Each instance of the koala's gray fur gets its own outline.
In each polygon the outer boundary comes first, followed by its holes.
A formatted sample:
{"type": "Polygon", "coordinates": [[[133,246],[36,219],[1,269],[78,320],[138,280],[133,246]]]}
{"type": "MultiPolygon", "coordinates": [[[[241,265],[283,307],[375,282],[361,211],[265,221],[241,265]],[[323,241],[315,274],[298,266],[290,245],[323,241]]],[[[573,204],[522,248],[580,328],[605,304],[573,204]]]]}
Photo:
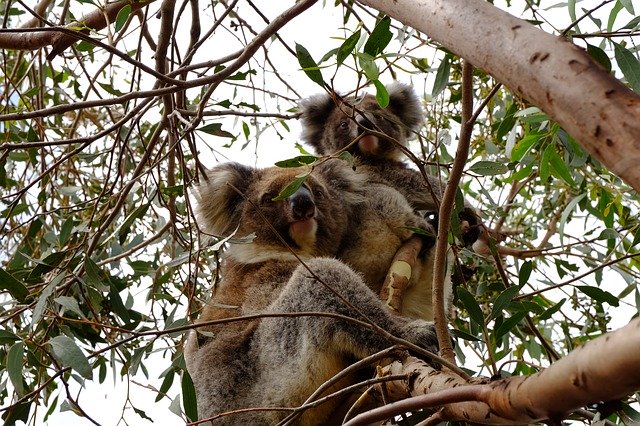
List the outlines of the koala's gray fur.
{"type": "MultiPolygon", "coordinates": [[[[384,329],[432,351],[437,351],[434,329],[431,323],[391,315],[361,276],[344,262],[331,257],[353,244],[363,222],[376,226],[385,241],[392,240],[398,245],[411,234],[403,226],[424,226],[400,194],[395,199],[389,187],[383,191],[368,193],[363,189],[369,188],[364,177],[339,160],[331,160],[317,166],[300,189],[284,201],[271,201],[299,173],[299,169],[256,169],[235,164],[225,164],[212,169],[196,191],[198,224],[208,233],[224,236],[236,230],[236,237],[256,234],[252,244],[231,244],[221,267],[219,284],[202,313],[199,322],[257,313],[322,312],[363,318],[323,284],[327,284],[365,316],[384,329]],[[287,246],[304,260],[312,273],[299,263],[287,246]],[[266,225],[265,216],[283,240],[266,225]],[[394,213],[386,217],[374,207],[394,213]],[[379,201],[377,206],[369,197],[379,201]]],[[[201,327],[206,334],[191,333],[185,347],[185,360],[197,391],[199,418],[206,419],[228,411],[254,407],[294,407],[299,405],[321,384],[354,361],[389,346],[389,342],[373,330],[334,318],[314,316],[268,318],[201,327]]],[[[218,418],[215,424],[273,424],[287,415],[285,410],[243,412],[218,418]]],[[[299,420],[299,424],[323,424],[338,411],[339,399],[307,411],[299,420]]],[[[394,256],[396,247],[385,250],[384,257],[394,256]]]]}

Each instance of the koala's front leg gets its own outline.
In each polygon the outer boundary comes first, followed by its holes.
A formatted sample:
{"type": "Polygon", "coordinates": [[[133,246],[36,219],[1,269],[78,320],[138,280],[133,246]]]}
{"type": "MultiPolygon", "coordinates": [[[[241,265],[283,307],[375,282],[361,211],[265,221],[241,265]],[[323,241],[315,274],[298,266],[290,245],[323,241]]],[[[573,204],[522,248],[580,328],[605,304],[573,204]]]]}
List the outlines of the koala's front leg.
{"type": "MultiPolygon", "coordinates": [[[[277,300],[272,304],[269,310],[275,312],[316,312],[333,313],[364,320],[346,301],[377,325],[395,335],[410,341],[432,352],[437,352],[437,340],[433,324],[423,321],[408,321],[402,318],[391,315],[379,299],[353,270],[339,260],[324,258],[316,258],[306,262],[308,266],[318,278],[317,280],[305,267],[298,267],[277,300]],[[340,297],[328,289],[322,282],[336,290],[340,297]]],[[[280,354],[286,359],[299,359],[306,353],[316,356],[344,357],[345,354],[358,358],[362,358],[390,346],[390,342],[379,333],[351,322],[328,317],[312,316],[292,318],[280,318],[263,320],[258,333],[280,342],[280,348],[287,349],[280,354]]]]}

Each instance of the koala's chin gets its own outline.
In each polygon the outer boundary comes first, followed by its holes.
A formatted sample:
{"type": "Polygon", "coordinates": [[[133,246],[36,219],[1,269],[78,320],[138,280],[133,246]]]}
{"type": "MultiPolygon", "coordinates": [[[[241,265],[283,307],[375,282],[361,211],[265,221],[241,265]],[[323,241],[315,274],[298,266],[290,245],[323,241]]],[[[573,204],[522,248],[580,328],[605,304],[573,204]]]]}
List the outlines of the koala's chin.
{"type": "Polygon", "coordinates": [[[318,226],[315,218],[310,218],[305,220],[296,221],[290,224],[289,229],[289,235],[294,242],[300,247],[302,252],[312,252],[316,242],[316,235],[318,226]]]}

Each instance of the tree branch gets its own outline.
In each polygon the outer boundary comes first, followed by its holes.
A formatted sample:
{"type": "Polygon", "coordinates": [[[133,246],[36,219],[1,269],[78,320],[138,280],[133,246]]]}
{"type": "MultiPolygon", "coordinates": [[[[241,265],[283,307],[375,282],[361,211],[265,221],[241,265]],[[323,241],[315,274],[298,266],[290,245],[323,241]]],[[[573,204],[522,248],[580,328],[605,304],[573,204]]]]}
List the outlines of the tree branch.
{"type": "Polygon", "coordinates": [[[400,393],[405,392],[413,397],[364,413],[347,422],[348,426],[365,425],[416,409],[441,406],[446,404],[440,417],[449,420],[461,420],[484,424],[510,424],[519,423],[528,424],[545,420],[560,420],[568,413],[593,402],[619,399],[640,389],[640,372],[637,355],[640,351],[640,318],[636,318],[626,326],[586,343],[546,369],[528,376],[515,376],[490,382],[485,379],[476,379],[483,384],[466,384],[459,378],[446,372],[439,372],[420,360],[410,357],[403,363],[395,362],[388,367],[388,374],[410,374],[406,382],[391,382],[386,384],[387,390],[400,393]]]}

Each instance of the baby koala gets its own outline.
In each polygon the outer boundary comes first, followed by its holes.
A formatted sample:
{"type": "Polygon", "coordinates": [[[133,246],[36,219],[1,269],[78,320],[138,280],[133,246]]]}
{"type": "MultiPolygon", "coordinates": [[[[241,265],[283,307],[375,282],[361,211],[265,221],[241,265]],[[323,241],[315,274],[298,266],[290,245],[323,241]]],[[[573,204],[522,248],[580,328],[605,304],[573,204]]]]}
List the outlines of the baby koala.
{"type": "MultiPolygon", "coordinates": [[[[341,97],[337,95],[319,94],[301,100],[299,104],[303,130],[301,138],[312,147],[318,155],[330,155],[340,150],[345,149],[360,160],[360,170],[368,176],[368,180],[390,186],[400,192],[416,210],[425,210],[437,213],[444,189],[444,185],[439,178],[429,175],[424,176],[417,170],[410,168],[402,160],[404,156],[401,147],[407,147],[409,141],[424,123],[424,113],[419,100],[412,88],[402,83],[395,82],[386,86],[389,96],[389,105],[382,109],[373,95],[367,94],[356,97],[341,97]]],[[[468,203],[459,214],[463,231],[461,237],[466,245],[474,244],[480,234],[480,219],[468,203]]]]}
{"type": "MultiPolygon", "coordinates": [[[[336,257],[353,243],[354,230],[359,230],[371,200],[364,196],[363,189],[367,187],[366,177],[354,171],[342,161],[334,159],[317,164],[301,185],[283,200],[277,197],[299,174],[309,172],[306,168],[285,169],[279,168],[258,169],[234,163],[223,164],[210,170],[195,192],[197,224],[206,232],[218,236],[254,237],[251,243],[237,243],[231,239],[219,272],[220,280],[199,318],[200,323],[260,313],[268,316],[224,324],[212,324],[200,327],[200,332],[192,332],[185,346],[185,357],[188,369],[195,385],[200,419],[215,418],[217,424],[275,424],[290,412],[281,408],[298,406],[322,384],[355,361],[390,346],[390,342],[372,327],[353,323],[344,316],[366,321],[433,352],[438,350],[432,323],[391,315],[359,273],[336,257]],[[258,410],[244,410],[252,407],[263,407],[258,410]]],[[[322,424],[336,415],[343,400],[336,399],[304,412],[298,424],[322,424]]],[[[398,245],[412,233],[394,224],[389,228],[398,233],[391,245],[398,245]]],[[[388,239],[385,222],[379,220],[380,228],[388,239]]],[[[410,226],[421,225],[420,220],[408,219],[410,226]]]]}

